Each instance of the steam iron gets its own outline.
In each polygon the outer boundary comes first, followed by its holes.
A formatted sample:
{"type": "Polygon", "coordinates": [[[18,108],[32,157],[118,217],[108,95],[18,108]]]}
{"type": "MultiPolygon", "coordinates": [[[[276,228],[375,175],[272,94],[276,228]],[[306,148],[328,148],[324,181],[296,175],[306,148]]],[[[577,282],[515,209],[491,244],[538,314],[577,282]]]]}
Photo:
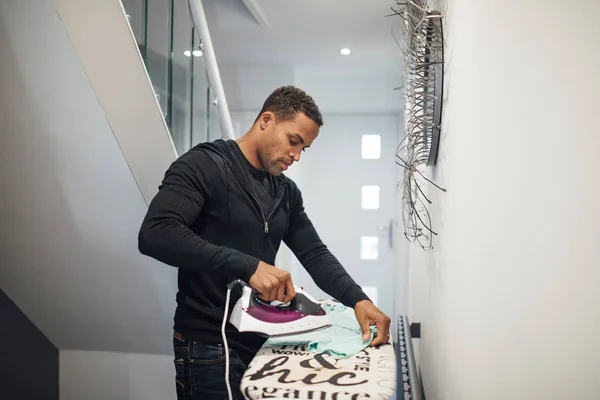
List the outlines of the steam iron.
{"type": "Polygon", "coordinates": [[[331,327],[327,314],[314,298],[309,295],[301,287],[295,287],[296,295],[289,303],[273,302],[269,303],[259,298],[260,293],[244,282],[239,280],[235,282],[243,285],[242,294],[232,310],[230,321],[240,332],[254,332],[267,337],[277,337],[310,332],[331,327]]]}

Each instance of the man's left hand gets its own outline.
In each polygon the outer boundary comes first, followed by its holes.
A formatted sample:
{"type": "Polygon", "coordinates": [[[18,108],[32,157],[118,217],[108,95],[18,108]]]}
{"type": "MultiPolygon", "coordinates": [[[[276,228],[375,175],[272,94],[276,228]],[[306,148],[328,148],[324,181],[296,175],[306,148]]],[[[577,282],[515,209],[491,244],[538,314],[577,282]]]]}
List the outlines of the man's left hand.
{"type": "Polygon", "coordinates": [[[354,308],[357,320],[362,330],[363,335],[361,340],[365,341],[369,340],[371,335],[370,328],[371,325],[376,325],[377,329],[377,336],[370,344],[371,347],[387,343],[389,339],[389,329],[391,321],[390,318],[381,311],[369,300],[363,300],[355,304],[354,308]]]}

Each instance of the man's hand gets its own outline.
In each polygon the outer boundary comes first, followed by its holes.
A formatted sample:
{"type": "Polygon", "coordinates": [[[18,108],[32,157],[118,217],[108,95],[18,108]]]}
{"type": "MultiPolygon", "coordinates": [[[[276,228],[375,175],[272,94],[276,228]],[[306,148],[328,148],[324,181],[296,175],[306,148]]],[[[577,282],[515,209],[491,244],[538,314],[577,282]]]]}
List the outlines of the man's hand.
{"type": "Polygon", "coordinates": [[[356,304],[354,308],[357,320],[362,330],[363,335],[362,340],[366,341],[370,339],[370,325],[376,325],[377,329],[377,336],[370,344],[371,347],[387,343],[389,339],[389,329],[391,320],[370,301],[368,300],[362,300],[356,304]]]}
{"type": "Polygon", "coordinates": [[[249,284],[260,293],[264,300],[270,302],[277,300],[283,302],[290,302],[295,296],[295,292],[290,273],[275,267],[262,261],[260,261],[255,272],[249,280],[249,284]]]}

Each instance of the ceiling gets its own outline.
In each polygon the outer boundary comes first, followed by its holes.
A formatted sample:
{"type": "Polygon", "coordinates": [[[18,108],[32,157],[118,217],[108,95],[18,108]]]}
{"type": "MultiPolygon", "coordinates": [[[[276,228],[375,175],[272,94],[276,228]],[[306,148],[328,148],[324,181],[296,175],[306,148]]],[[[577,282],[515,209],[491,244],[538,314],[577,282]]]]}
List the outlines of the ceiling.
{"type": "Polygon", "coordinates": [[[292,1],[270,0],[245,0],[249,4],[255,4],[265,17],[269,27],[262,27],[253,16],[242,0],[203,0],[213,42],[219,63],[245,65],[279,65],[339,67],[367,66],[377,68],[384,67],[393,68],[401,62],[401,54],[392,35],[392,30],[399,28],[399,18],[385,16],[392,13],[390,8],[396,4],[393,0],[298,0],[292,1]],[[349,56],[342,56],[339,51],[343,47],[349,48],[354,52],[349,56]]]}
{"type": "Polygon", "coordinates": [[[399,112],[402,102],[399,92],[393,89],[402,85],[401,69],[402,57],[394,36],[398,37],[399,17],[390,17],[395,0],[288,0],[204,0],[203,2],[213,44],[230,108],[246,110],[259,108],[269,92],[279,85],[292,84],[304,88],[316,99],[322,110],[338,113],[363,111],[368,113],[399,112]],[[256,10],[265,17],[262,25],[249,10],[256,10]],[[340,55],[340,49],[345,47],[353,50],[349,56],[340,55]]]}

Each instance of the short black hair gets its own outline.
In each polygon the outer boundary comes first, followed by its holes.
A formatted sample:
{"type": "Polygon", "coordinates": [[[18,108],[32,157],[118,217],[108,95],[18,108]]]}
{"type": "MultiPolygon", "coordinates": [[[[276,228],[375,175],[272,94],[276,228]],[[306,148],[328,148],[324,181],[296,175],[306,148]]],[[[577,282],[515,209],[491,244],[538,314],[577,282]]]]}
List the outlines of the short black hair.
{"type": "Polygon", "coordinates": [[[298,112],[302,112],[320,127],[323,127],[323,119],[318,107],[311,96],[304,91],[294,86],[283,86],[274,90],[265,101],[262,108],[255,121],[258,120],[263,113],[268,111],[273,112],[278,120],[284,121],[293,119],[298,112]]]}

